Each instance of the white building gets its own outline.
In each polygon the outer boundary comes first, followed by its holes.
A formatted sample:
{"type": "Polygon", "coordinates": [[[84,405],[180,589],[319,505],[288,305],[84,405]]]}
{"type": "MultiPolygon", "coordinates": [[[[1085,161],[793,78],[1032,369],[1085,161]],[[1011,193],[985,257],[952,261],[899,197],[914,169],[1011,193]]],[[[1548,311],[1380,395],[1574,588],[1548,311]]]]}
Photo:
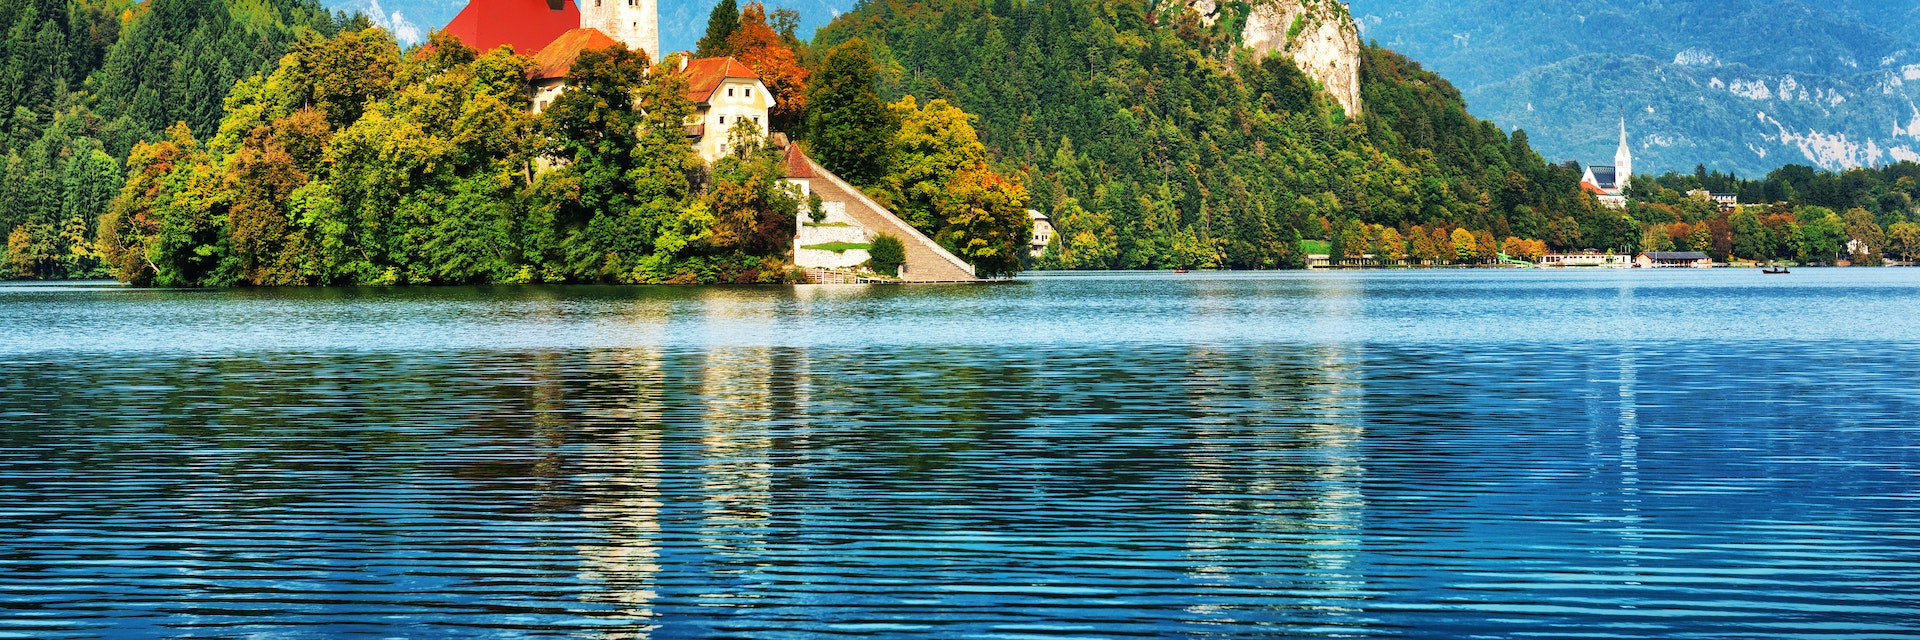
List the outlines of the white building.
{"type": "Polygon", "coordinates": [[[1572,267],[1605,268],[1628,268],[1632,266],[1632,255],[1592,251],[1581,251],[1565,253],[1550,253],[1543,256],[1538,262],[1539,266],[1549,268],[1572,267]]]}
{"type": "Polygon", "coordinates": [[[731,57],[690,60],[682,59],[681,72],[688,80],[688,88],[684,96],[695,103],[696,111],[687,121],[687,131],[699,155],[710,164],[727,155],[730,131],[741,122],[752,122],[764,139],[769,131],[768,112],[777,103],[759,76],[744,64],[731,57]]]}
{"type": "Polygon", "coordinates": [[[1030,241],[1030,256],[1037,257],[1043,255],[1054,234],[1054,228],[1049,217],[1035,210],[1028,210],[1028,214],[1032,222],[1032,235],[1030,241]]]}
{"type": "Polygon", "coordinates": [[[1613,166],[1593,165],[1587,167],[1580,185],[1586,190],[1594,194],[1601,203],[1613,208],[1624,208],[1627,202],[1624,193],[1632,178],[1632,160],[1624,116],[1620,122],[1620,139],[1613,166]]]}

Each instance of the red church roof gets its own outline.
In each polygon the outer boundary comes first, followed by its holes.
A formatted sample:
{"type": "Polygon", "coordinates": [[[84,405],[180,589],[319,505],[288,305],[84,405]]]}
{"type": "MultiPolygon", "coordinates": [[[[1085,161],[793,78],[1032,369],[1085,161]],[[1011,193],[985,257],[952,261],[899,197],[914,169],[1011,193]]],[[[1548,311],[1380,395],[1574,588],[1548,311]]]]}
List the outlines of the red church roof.
{"type": "Polygon", "coordinates": [[[581,52],[611,47],[621,44],[597,29],[589,28],[577,28],[565,32],[540,49],[538,54],[534,56],[535,68],[531,75],[533,80],[564,78],[570,73],[571,67],[581,52]]]}
{"type": "Polygon", "coordinates": [[[1582,181],[1579,186],[1585,190],[1595,195],[1610,195],[1608,192],[1592,182],[1586,181],[1582,181]]]}
{"type": "Polygon", "coordinates": [[[531,55],[570,30],[578,28],[581,22],[580,11],[573,0],[472,0],[443,30],[458,37],[466,44],[482,52],[490,51],[504,44],[511,45],[518,54],[531,55]]]}
{"type": "Polygon", "coordinates": [[[683,95],[688,99],[696,103],[704,103],[709,101],[713,94],[727,78],[762,79],[748,67],[732,57],[698,58],[687,63],[683,71],[688,81],[688,89],[683,95]]]}
{"type": "Polygon", "coordinates": [[[784,159],[786,177],[792,179],[808,179],[816,177],[813,173],[809,160],[797,143],[788,143],[784,159]]]}

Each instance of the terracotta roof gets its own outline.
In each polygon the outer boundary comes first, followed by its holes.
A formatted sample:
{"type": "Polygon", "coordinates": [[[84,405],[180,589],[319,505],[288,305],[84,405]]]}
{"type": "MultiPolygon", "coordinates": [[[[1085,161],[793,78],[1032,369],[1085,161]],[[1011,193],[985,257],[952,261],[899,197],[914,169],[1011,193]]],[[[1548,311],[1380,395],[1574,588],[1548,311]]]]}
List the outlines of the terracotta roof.
{"type": "Polygon", "coordinates": [[[579,27],[582,18],[574,0],[471,0],[442,30],[455,35],[468,45],[484,53],[504,44],[511,45],[518,54],[530,54],[542,48],[567,31],[579,27]]]}
{"type": "Polygon", "coordinates": [[[535,80],[567,77],[572,65],[583,51],[601,49],[621,44],[597,29],[589,28],[575,28],[565,32],[541,49],[534,57],[535,69],[530,73],[530,77],[535,80]]]}
{"type": "Polygon", "coordinates": [[[1609,195],[1607,191],[1591,182],[1583,181],[1579,184],[1582,188],[1596,195],[1609,195]]]}
{"type": "Polygon", "coordinates": [[[683,95],[688,99],[696,103],[707,103],[714,93],[727,78],[736,78],[760,80],[759,76],[748,67],[732,57],[698,58],[688,62],[682,71],[688,81],[688,89],[683,95]]]}
{"type": "Polygon", "coordinates": [[[786,150],[784,162],[785,166],[785,177],[795,179],[808,179],[816,177],[813,172],[811,165],[807,157],[797,144],[789,144],[786,150]]]}

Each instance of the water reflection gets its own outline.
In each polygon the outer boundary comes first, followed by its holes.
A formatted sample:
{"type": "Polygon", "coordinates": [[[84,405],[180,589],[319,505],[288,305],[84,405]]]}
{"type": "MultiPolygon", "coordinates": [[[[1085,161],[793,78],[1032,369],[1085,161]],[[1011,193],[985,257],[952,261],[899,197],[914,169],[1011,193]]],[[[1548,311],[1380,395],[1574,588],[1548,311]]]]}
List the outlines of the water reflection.
{"type": "MultiPolygon", "coordinates": [[[[1442,274],[1425,283],[1357,274],[1322,280],[1076,280],[951,293],[967,313],[1022,309],[992,330],[1031,340],[946,332],[954,319],[904,292],[837,289],[482,294],[344,293],[296,301],[274,292],[234,293],[230,309],[308,317],[321,333],[361,331],[359,348],[258,350],[215,325],[200,337],[212,350],[132,349],[101,358],[16,349],[0,388],[0,632],[34,637],[407,635],[451,637],[1245,637],[1460,636],[1899,637],[1920,633],[1920,514],[1912,483],[1920,474],[1914,347],[1901,342],[1755,341],[1742,334],[1680,341],[1544,340],[1519,332],[1499,341],[1466,324],[1496,320],[1456,290],[1505,291],[1503,281],[1442,274]],[[521,334],[492,349],[395,342],[462,323],[474,304],[495,310],[498,322],[559,328],[537,349],[521,334]],[[1111,345],[1058,337],[1056,318],[1080,314],[1087,331],[1135,332],[1129,308],[1173,309],[1159,339],[1111,345]],[[1466,339],[1423,341],[1395,337],[1449,313],[1466,339]],[[568,331],[585,325],[644,340],[582,347],[568,331]],[[861,320],[918,334],[843,334],[861,320]],[[384,303],[422,312],[401,320],[384,303]]],[[[1553,326],[1591,321],[1602,308],[1641,307],[1647,285],[1588,284],[1553,326]]],[[[83,291],[49,313],[82,318],[98,293],[83,291]]],[[[1548,309],[1521,295],[1503,309],[1548,309]]]]}
{"type": "Polygon", "coordinates": [[[656,349],[631,349],[591,354],[593,369],[611,372],[598,378],[587,392],[609,399],[583,410],[580,431],[590,435],[591,444],[578,452],[577,492],[594,498],[583,502],[581,516],[598,527],[594,541],[577,547],[583,559],[579,580],[590,586],[580,594],[588,605],[609,607],[614,622],[596,635],[611,640],[643,640],[656,631],[654,603],[659,597],[656,581],[661,569],[664,497],[660,485],[666,469],[663,453],[663,429],[667,408],[663,382],[664,354],[656,349]]]}

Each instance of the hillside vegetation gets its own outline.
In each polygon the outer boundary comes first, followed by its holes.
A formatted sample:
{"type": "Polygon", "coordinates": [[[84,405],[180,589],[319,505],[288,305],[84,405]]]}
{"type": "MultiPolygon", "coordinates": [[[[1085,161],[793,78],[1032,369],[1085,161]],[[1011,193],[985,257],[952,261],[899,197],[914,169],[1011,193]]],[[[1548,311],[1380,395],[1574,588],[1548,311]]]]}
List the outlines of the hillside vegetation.
{"type": "Polygon", "coordinates": [[[1211,27],[1184,4],[1082,0],[905,2],[873,0],[842,16],[818,35],[816,48],[859,38],[870,44],[885,71],[880,80],[882,96],[946,100],[979,117],[978,129],[997,166],[1025,177],[1036,208],[1050,215],[1060,231],[1042,266],[1065,268],[1276,268],[1300,265],[1299,238],[1339,238],[1348,227],[1393,228],[1400,236],[1446,236],[1461,228],[1489,243],[1510,237],[1545,238],[1549,227],[1575,225],[1593,246],[1624,247],[1632,234],[1623,215],[1600,208],[1576,187],[1580,171],[1546,164],[1525,138],[1468,115],[1459,93],[1446,81],[1392,51],[1366,47],[1360,54],[1362,115],[1347,116],[1285,57],[1256,58],[1238,41],[1245,5],[1227,5],[1211,27]]]}
{"type": "Polygon", "coordinates": [[[124,161],[137,142],[159,138],[163,130],[179,122],[200,135],[211,134],[219,123],[228,91],[240,78],[269,69],[295,41],[332,34],[347,18],[330,14],[313,0],[154,0],[137,4],[120,0],[0,0],[0,159],[5,159],[0,188],[0,228],[8,260],[0,260],[7,277],[98,277],[106,274],[94,244],[98,219],[125,180],[124,161]]]}

